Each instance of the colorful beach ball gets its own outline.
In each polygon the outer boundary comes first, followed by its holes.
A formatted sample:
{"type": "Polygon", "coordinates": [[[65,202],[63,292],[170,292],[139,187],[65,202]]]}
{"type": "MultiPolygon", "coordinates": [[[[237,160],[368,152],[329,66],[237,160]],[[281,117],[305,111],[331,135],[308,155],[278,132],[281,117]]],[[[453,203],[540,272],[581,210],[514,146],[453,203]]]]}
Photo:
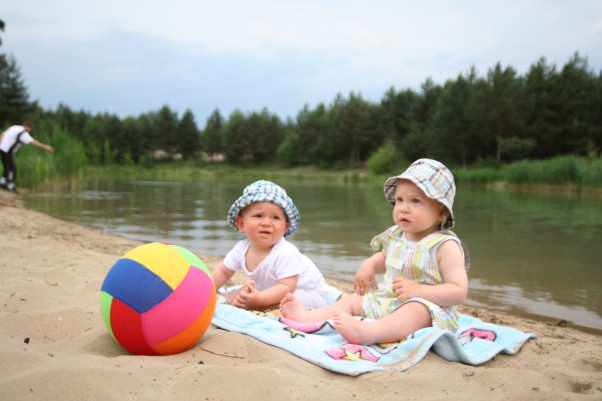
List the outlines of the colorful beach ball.
{"type": "Polygon", "coordinates": [[[166,355],[180,353],[193,347],[208,329],[215,309],[216,301],[215,287],[209,270],[198,257],[186,249],[176,245],[155,242],[139,246],[128,252],[113,265],[102,284],[100,306],[105,325],[116,341],[133,354],[144,355],[166,355]]]}

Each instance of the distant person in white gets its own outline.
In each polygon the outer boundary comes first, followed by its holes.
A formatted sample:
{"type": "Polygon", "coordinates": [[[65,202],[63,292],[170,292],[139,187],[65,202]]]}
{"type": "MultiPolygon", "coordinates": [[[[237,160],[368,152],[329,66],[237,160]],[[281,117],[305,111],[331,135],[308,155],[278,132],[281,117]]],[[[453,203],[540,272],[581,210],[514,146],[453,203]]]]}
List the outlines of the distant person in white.
{"type": "Polygon", "coordinates": [[[16,193],[19,193],[15,186],[16,176],[16,166],[14,158],[14,154],[22,144],[30,144],[50,152],[55,152],[54,148],[48,145],[35,140],[31,135],[33,128],[33,124],[27,121],[20,125],[13,125],[3,132],[0,141],[0,155],[3,167],[3,174],[0,180],[0,188],[16,193]]]}

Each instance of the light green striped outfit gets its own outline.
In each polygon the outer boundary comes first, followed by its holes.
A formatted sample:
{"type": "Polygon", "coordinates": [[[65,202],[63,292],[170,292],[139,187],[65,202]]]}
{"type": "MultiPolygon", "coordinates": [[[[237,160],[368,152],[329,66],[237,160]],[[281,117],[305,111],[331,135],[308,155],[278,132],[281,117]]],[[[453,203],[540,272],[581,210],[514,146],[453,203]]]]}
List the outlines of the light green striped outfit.
{"type": "Polygon", "coordinates": [[[383,251],[386,257],[386,270],[378,289],[365,295],[363,301],[363,308],[367,317],[377,319],[390,314],[404,304],[410,302],[419,302],[427,307],[431,315],[433,327],[455,331],[458,327],[459,315],[455,306],[442,307],[432,302],[422,298],[412,298],[402,302],[397,300],[392,284],[395,278],[404,278],[423,284],[437,285],[443,283],[443,279],[437,263],[435,254],[438,246],[444,242],[450,240],[456,241],[462,250],[461,240],[450,230],[438,231],[427,236],[418,242],[408,241],[399,226],[393,226],[372,239],[371,246],[376,252],[383,251]]]}

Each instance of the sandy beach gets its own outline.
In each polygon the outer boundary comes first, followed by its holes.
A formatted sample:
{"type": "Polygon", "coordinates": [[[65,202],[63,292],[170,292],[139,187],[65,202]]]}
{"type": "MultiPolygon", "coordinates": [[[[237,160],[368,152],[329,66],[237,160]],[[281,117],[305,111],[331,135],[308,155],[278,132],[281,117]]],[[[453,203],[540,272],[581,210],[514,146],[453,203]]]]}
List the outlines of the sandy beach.
{"type": "MultiPolygon", "coordinates": [[[[516,355],[499,355],[481,366],[470,366],[446,361],[431,352],[415,366],[404,372],[380,372],[351,377],[331,372],[248,336],[211,327],[192,350],[172,356],[152,357],[130,355],[108,334],[101,317],[99,303],[100,287],[108,270],[124,254],[141,243],[55,219],[19,206],[11,193],[0,191],[0,267],[1,325],[0,400],[265,400],[537,400],[602,400],[602,336],[579,331],[560,322],[540,322],[463,306],[461,311],[487,322],[506,325],[537,334],[538,339],[528,341],[516,355]]],[[[210,268],[221,259],[217,256],[199,255],[210,268]]],[[[350,285],[329,280],[333,284],[348,290],[350,285]]]]}

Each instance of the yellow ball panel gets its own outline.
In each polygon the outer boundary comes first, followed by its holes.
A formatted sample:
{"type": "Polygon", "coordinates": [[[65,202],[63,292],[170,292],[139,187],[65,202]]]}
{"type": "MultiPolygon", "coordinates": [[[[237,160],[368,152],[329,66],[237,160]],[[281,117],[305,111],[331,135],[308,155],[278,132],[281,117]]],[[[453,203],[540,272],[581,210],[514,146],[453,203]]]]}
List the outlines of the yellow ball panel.
{"type": "Polygon", "coordinates": [[[161,278],[168,286],[175,290],[186,275],[190,266],[189,262],[179,253],[170,246],[165,244],[155,242],[140,246],[126,253],[123,257],[131,259],[141,264],[161,278]]]}

